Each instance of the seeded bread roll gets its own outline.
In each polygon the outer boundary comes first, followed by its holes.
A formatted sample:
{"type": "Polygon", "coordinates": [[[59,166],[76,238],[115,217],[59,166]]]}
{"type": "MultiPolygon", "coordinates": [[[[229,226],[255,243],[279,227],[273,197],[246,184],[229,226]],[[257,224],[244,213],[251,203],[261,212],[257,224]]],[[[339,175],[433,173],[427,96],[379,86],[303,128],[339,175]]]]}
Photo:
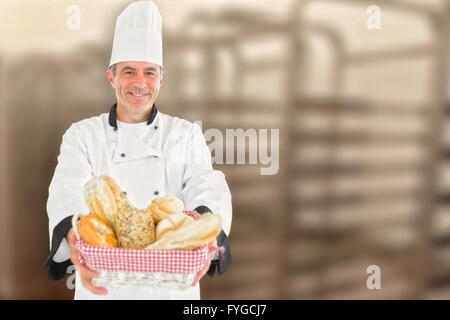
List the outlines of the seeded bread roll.
{"type": "Polygon", "coordinates": [[[155,227],[152,214],[147,210],[139,210],[131,206],[126,206],[116,215],[115,222],[115,229],[117,236],[119,247],[135,249],[142,249],[154,242],[156,240],[155,231],[155,227]]]}
{"type": "Polygon", "coordinates": [[[104,220],[93,214],[90,214],[85,216],[79,221],[78,226],[78,232],[81,238],[87,243],[91,245],[103,247],[117,247],[117,240],[112,227],[104,220]]]}
{"type": "Polygon", "coordinates": [[[166,218],[170,215],[178,212],[182,212],[184,210],[184,206],[182,201],[176,197],[171,195],[163,197],[154,199],[148,208],[153,214],[154,219],[156,224],[157,224],[162,220],[166,218]]]}

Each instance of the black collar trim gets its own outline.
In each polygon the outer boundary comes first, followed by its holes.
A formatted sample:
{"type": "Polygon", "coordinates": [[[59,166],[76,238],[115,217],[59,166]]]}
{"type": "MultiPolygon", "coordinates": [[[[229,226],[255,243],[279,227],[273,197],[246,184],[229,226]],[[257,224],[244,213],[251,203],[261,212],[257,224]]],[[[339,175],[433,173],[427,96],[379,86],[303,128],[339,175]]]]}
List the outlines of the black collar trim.
{"type": "MultiPolygon", "coordinates": [[[[116,110],[117,108],[117,103],[112,106],[112,107],[109,114],[109,125],[113,127],[115,131],[118,129],[117,122],[116,110]]],[[[147,125],[150,125],[152,123],[156,116],[158,112],[158,111],[155,104],[153,104],[152,111],[147,122],[147,125]]]]}

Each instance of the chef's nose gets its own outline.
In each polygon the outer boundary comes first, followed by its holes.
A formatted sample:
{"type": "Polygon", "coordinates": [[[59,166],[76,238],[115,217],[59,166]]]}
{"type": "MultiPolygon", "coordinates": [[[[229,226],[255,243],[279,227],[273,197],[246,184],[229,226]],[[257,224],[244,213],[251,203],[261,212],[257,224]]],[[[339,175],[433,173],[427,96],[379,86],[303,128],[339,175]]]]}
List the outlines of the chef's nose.
{"type": "Polygon", "coordinates": [[[134,83],[138,88],[147,88],[147,86],[144,75],[143,73],[137,72],[135,76],[134,83]]]}

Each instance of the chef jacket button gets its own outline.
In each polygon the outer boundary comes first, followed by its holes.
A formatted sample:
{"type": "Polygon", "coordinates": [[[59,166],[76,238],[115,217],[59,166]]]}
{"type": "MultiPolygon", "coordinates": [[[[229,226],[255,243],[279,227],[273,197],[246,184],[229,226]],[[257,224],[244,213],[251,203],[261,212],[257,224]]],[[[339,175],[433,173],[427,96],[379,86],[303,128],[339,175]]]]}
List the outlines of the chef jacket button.
{"type": "Polygon", "coordinates": [[[121,157],[125,157],[126,156],[125,153],[121,153],[121,157]]]}
{"type": "Polygon", "coordinates": [[[155,190],[154,195],[158,195],[159,193],[160,192],[156,191],[155,190]]]}
{"type": "Polygon", "coordinates": [[[155,124],[154,129],[157,130],[158,128],[157,124],[156,126],[155,124]]]}

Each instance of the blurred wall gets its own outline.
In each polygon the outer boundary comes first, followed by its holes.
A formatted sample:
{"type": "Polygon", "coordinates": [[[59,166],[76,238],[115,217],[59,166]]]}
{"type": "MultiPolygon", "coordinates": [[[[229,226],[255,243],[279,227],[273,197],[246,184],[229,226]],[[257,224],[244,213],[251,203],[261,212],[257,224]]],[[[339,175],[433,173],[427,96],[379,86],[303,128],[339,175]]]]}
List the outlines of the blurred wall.
{"type": "MultiPolygon", "coordinates": [[[[450,298],[450,193],[449,156],[450,152],[449,65],[449,4],[445,0],[421,1],[298,0],[284,1],[156,1],[163,15],[164,81],[157,104],[161,112],[200,122],[215,159],[214,168],[224,171],[233,196],[233,222],[230,236],[233,264],[223,276],[202,279],[202,299],[349,299],[450,298]],[[244,163],[239,163],[236,155],[240,138],[227,137],[227,130],[242,129],[256,140],[240,135],[246,151],[244,163]],[[381,270],[381,289],[368,289],[371,265],[381,270]],[[214,140],[222,135],[223,149],[213,148],[214,140]],[[270,176],[261,173],[271,166],[274,170],[270,176]],[[226,148],[231,139],[235,147],[226,148]]],[[[47,205],[48,189],[57,161],[62,134],[74,122],[108,111],[116,99],[104,73],[109,62],[115,18],[131,1],[0,1],[0,24],[11,31],[0,42],[0,145],[4,155],[0,162],[1,182],[0,243],[0,299],[72,299],[73,291],[68,289],[66,280],[47,282],[47,273],[41,267],[49,251],[47,205]]]]}

